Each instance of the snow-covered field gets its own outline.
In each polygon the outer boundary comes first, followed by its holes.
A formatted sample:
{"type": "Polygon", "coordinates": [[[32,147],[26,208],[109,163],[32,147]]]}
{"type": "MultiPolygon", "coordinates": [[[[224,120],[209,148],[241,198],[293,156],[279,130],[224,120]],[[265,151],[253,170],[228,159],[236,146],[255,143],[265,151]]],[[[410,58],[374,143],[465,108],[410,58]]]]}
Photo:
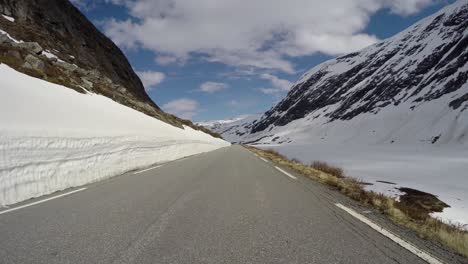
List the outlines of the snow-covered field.
{"type": "Polygon", "coordinates": [[[413,145],[409,146],[397,145],[346,145],[294,143],[290,144],[274,145],[270,144],[257,146],[265,149],[274,149],[290,158],[296,158],[307,164],[315,160],[325,161],[344,168],[347,175],[358,178],[373,184],[365,187],[394,197],[402,194],[395,188],[402,187],[408,187],[434,194],[440,199],[451,206],[440,213],[434,213],[433,216],[449,221],[468,226],[468,149],[465,145],[459,147],[440,145],[413,145]],[[381,183],[376,181],[388,181],[396,184],[381,183]]]}
{"type": "Polygon", "coordinates": [[[164,162],[230,145],[226,142],[190,128],[180,129],[119,104],[106,97],[90,93],[81,94],[73,90],[25,75],[14,70],[4,64],[0,64],[0,207],[68,188],[97,181],[121,174],[128,171],[149,166],[155,163],[164,162]]]}

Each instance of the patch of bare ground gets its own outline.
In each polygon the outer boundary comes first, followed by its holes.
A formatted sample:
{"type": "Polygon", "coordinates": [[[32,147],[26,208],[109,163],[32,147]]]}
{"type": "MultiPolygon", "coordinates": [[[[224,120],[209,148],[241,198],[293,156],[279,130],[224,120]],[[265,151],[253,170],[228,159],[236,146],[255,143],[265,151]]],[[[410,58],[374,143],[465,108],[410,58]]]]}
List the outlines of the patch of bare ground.
{"type": "Polygon", "coordinates": [[[456,252],[467,257],[468,257],[468,232],[463,228],[454,224],[445,223],[435,218],[431,217],[430,213],[435,212],[440,212],[449,205],[441,201],[435,196],[431,194],[408,188],[401,188],[400,191],[406,193],[400,197],[399,201],[383,194],[363,189],[366,183],[351,177],[345,176],[343,169],[326,163],[322,161],[318,162],[313,162],[309,167],[296,159],[291,160],[274,150],[262,150],[245,144],[244,147],[255,153],[297,173],[315,180],[330,187],[359,202],[363,205],[373,207],[396,223],[416,231],[422,237],[435,240],[451,248],[456,252]]]}

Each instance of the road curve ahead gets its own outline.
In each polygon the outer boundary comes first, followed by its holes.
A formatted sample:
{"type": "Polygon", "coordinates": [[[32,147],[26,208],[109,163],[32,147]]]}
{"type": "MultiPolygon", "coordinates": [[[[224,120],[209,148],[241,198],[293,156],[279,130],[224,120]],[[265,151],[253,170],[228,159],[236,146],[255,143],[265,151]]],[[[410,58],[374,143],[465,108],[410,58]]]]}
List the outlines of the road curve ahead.
{"type": "MultiPolygon", "coordinates": [[[[196,156],[164,164],[158,167],[136,173],[132,172],[106,181],[90,185],[83,190],[16,210],[0,213],[0,263],[214,263],[407,263],[416,264],[424,261],[336,206],[333,196],[323,194],[324,188],[310,180],[285,174],[240,146],[232,146],[196,156]]],[[[24,206],[36,201],[27,201],[24,206]]]]}

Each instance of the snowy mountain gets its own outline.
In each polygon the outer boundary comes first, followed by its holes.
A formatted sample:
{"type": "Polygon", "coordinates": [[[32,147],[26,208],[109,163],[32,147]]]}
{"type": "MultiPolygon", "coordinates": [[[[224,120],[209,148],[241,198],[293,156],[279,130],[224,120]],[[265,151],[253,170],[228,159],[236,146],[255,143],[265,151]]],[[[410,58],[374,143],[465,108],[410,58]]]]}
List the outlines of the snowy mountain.
{"type": "Polygon", "coordinates": [[[260,118],[248,124],[241,121],[230,123],[236,127],[229,129],[225,126],[216,129],[228,140],[262,144],[296,142],[324,142],[343,143],[348,142],[370,144],[414,144],[418,143],[439,144],[468,144],[468,1],[461,0],[426,18],[393,37],[359,51],[326,62],[315,67],[301,77],[282,101],[268,111],[260,118]]]}
{"type": "Polygon", "coordinates": [[[254,115],[245,115],[234,118],[223,120],[214,120],[210,121],[198,122],[197,125],[205,127],[210,130],[216,133],[225,135],[228,138],[223,138],[228,141],[234,142],[240,137],[244,136],[246,132],[252,127],[253,123],[260,118],[263,114],[256,114],[254,115]]]}

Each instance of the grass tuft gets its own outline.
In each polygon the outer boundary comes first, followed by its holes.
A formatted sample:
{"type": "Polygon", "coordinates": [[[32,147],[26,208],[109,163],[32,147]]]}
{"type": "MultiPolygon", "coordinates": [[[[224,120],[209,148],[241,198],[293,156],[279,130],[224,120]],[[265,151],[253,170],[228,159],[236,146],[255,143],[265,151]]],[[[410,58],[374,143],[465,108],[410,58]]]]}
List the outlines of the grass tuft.
{"type": "Polygon", "coordinates": [[[339,167],[331,165],[323,161],[314,161],[310,166],[315,169],[321,171],[339,178],[343,178],[345,177],[343,169],[339,167]]]}

